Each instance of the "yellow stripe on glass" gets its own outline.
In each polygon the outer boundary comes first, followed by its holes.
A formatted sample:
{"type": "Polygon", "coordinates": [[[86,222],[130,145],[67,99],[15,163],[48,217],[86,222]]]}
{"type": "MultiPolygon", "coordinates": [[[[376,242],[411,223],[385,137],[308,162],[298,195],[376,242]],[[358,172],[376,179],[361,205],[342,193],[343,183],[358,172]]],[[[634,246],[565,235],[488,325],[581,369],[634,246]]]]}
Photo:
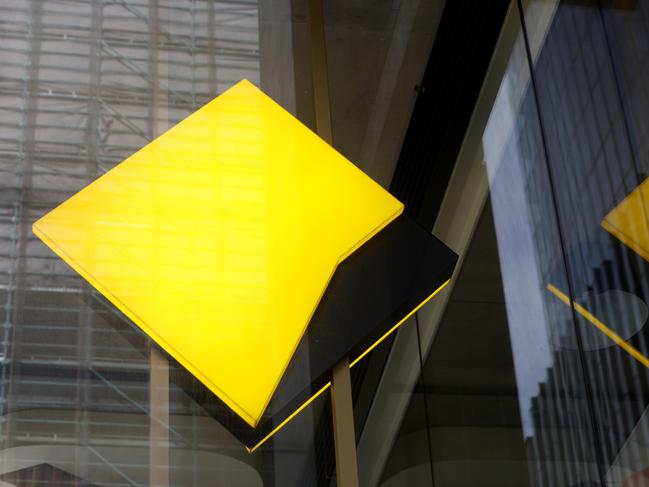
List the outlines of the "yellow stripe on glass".
{"type": "Polygon", "coordinates": [[[547,284],[547,289],[565,304],[573,307],[575,311],[593,325],[619,347],[644,366],[649,368],[649,359],[638,350],[626,341],[580,304],[570,300],[568,296],[552,284],[547,284]]]}
{"type": "Polygon", "coordinates": [[[231,88],[34,223],[34,232],[55,252],[253,427],[258,423],[338,263],[404,211],[401,203],[245,79],[231,88]]]}

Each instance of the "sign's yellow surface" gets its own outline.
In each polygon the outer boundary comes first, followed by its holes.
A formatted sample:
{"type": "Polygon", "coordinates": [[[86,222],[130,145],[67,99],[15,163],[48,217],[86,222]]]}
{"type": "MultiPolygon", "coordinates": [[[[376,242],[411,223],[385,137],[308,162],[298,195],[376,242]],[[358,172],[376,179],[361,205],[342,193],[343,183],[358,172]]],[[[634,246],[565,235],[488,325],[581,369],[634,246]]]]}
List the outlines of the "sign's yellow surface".
{"type": "Polygon", "coordinates": [[[645,259],[649,261],[649,178],[647,178],[637,187],[624,198],[603,220],[601,226],[645,259]]]}
{"type": "Polygon", "coordinates": [[[403,205],[248,81],[241,81],[34,223],[34,232],[54,251],[253,427],[258,423],[338,263],[402,212],[403,205]]]}

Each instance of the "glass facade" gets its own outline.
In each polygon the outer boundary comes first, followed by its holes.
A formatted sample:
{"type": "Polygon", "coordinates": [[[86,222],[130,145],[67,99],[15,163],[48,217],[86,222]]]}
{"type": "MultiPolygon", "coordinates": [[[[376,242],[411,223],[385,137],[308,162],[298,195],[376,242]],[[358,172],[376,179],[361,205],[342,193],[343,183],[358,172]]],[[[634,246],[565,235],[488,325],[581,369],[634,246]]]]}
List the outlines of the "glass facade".
{"type": "MultiPolygon", "coordinates": [[[[649,222],[645,210],[649,164],[649,1],[530,0],[506,2],[504,20],[493,27],[495,46],[488,56],[455,153],[439,147],[455,135],[439,124],[419,131],[426,94],[454,65],[425,66],[461,26],[450,24],[449,18],[487,22],[469,2],[419,1],[325,1],[322,14],[333,146],[386,188],[417,193],[418,208],[436,200],[434,213],[418,221],[461,256],[450,285],[352,370],[357,463],[361,486],[649,486],[649,280],[649,222]],[[426,138],[437,152],[407,152],[441,182],[443,192],[432,196],[434,185],[417,184],[417,171],[400,167],[408,137],[426,138]],[[447,180],[435,164],[452,157],[447,180]]],[[[197,486],[336,486],[336,468],[331,397],[326,391],[252,455],[175,381],[165,357],[32,234],[31,225],[39,217],[241,79],[247,78],[314,130],[321,101],[316,100],[309,33],[314,21],[306,1],[228,0],[3,0],[0,5],[0,318],[0,485],[197,486]]],[[[457,67],[479,62],[475,56],[457,54],[457,67]]]]}
{"type": "MultiPolygon", "coordinates": [[[[615,226],[606,223],[631,202],[630,195],[638,195],[638,205],[644,209],[643,184],[646,178],[646,140],[647,2],[528,2],[511,5],[461,152],[448,191],[459,191],[460,197],[447,197],[436,222],[437,235],[452,245],[460,226],[445,220],[462,214],[472,218],[472,232],[455,242],[463,260],[443,312],[420,312],[419,347],[424,360],[421,374],[407,383],[412,393],[381,472],[374,472],[368,462],[365,477],[386,485],[637,486],[649,484],[646,423],[647,393],[647,260],[641,242],[648,226],[643,210],[615,226]],[[431,342],[421,339],[428,327],[438,327],[431,342]]],[[[396,394],[396,387],[384,397],[396,394]]]]}

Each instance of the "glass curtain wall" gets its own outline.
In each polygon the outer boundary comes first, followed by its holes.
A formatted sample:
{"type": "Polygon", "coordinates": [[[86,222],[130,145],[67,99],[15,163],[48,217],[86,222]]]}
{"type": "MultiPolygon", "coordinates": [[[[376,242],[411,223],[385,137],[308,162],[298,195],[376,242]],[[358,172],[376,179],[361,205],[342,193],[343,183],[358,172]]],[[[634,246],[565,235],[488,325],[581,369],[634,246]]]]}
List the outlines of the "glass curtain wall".
{"type": "Polygon", "coordinates": [[[507,486],[649,486],[649,350],[647,324],[649,316],[648,238],[649,100],[649,1],[541,1],[512,2],[477,105],[433,232],[462,256],[452,285],[441,301],[426,306],[401,331],[389,353],[373,407],[359,439],[359,466],[364,485],[507,486]]]}

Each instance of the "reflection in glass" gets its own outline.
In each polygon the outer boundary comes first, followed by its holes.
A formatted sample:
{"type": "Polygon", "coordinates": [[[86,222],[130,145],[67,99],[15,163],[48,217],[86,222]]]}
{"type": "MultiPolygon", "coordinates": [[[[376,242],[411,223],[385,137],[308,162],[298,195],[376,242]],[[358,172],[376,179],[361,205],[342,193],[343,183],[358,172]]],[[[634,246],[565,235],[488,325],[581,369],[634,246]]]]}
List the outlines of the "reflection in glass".
{"type": "Polygon", "coordinates": [[[525,25],[521,25],[517,6],[510,12],[493,65],[498,87],[491,101],[484,95],[491,115],[482,130],[481,145],[465,138],[465,155],[458,160],[455,177],[470,167],[477,175],[484,160],[489,187],[488,203],[474,231],[428,357],[424,354],[422,374],[409,398],[408,408],[383,470],[381,483],[388,486],[405,479],[418,485],[474,485],[536,485],[540,486],[643,485],[647,482],[647,413],[649,386],[646,326],[648,315],[647,263],[642,251],[646,222],[642,184],[646,177],[646,96],[638,87],[646,81],[646,46],[638,41],[647,37],[646,2],[522,2],[525,25]],[[421,452],[429,440],[430,459],[421,452]]]}

